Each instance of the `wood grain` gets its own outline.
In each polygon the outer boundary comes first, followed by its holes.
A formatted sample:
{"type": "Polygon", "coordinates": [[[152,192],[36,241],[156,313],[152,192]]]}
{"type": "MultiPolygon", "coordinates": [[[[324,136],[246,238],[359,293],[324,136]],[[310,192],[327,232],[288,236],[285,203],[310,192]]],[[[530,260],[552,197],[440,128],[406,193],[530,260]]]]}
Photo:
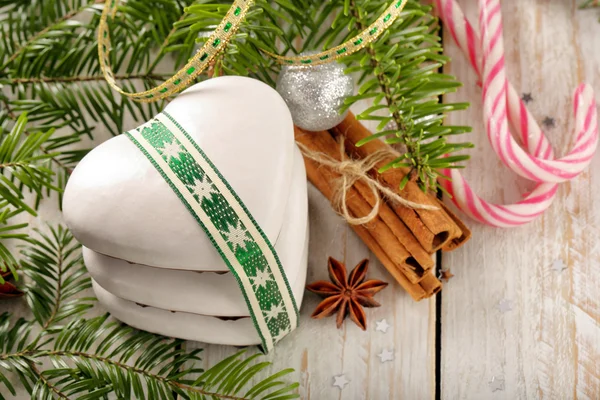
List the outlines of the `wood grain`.
{"type": "MultiPolygon", "coordinates": [[[[445,287],[442,297],[442,327],[441,382],[443,399],[599,399],[600,395],[600,272],[599,230],[600,213],[595,206],[600,200],[600,160],[596,158],[589,170],[570,183],[562,184],[555,202],[545,215],[529,225],[507,231],[472,223],[473,239],[463,251],[444,255],[442,266],[451,268],[456,277],[445,287]],[[492,392],[488,383],[494,377],[505,379],[505,390],[492,392]],[[554,260],[562,260],[569,267],[560,274],[551,269],[554,260]],[[504,314],[496,306],[504,299],[511,301],[513,309],[504,314]]],[[[502,2],[508,75],[517,89],[524,93],[531,92],[534,100],[529,107],[539,122],[548,116],[556,119],[556,127],[546,130],[558,156],[565,155],[573,142],[571,100],[573,91],[580,82],[587,81],[598,91],[600,87],[600,27],[595,11],[578,11],[576,0],[508,0],[502,2]]],[[[477,145],[465,174],[474,188],[487,199],[499,202],[514,201],[532,185],[505,168],[493,153],[486,137],[482,120],[480,90],[466,60],[446,33],[445,52],[454,59],[446,71],[456,75],[466,86],[455,95],[449,96],[446,101],[466,100],[472,102],[471,110],[450,117],[450,123],[473,125],[474,131],[469,138],[477,145]]],[[[476,26],[477,1],[460,0],[461,5],[476,26]]]]}

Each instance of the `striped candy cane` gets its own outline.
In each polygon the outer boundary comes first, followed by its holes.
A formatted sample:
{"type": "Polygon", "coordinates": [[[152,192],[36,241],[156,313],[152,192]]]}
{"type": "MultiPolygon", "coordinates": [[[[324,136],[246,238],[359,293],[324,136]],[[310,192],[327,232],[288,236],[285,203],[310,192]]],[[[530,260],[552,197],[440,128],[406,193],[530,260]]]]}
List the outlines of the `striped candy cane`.
{"type": "Polygon", "coordinates": [[[503,205],[491,204],[477,196],[457,170],[443,170],[453,180],[441,182],[452,195],[454,203],[467,214],[481,222],[500,227],[516,226],[530,221],[541,214],[550,206],[557,190],[557,182],[574,178],[588,166],[598,145],[598,125],[593,91],[588,85],[582,85],[576,90],[574,98],[574,112],[576,120],[576,142],[570,154],[556,161],[550,143],[506,77],[504,65],[504,53],[500,4],[498,0],[479,0],[479,20],[482,37],[479,37],[454,0],[435,0],[438,11],[455,41],[465,54],[482,81],[484,113],[488,138],[494,150],[505,164],[522,176],[539,183],[530,194],[517,204],[503,205]],[[509,121],[520,137],[526,152],[514,140],[509,130],[509,121]]]}

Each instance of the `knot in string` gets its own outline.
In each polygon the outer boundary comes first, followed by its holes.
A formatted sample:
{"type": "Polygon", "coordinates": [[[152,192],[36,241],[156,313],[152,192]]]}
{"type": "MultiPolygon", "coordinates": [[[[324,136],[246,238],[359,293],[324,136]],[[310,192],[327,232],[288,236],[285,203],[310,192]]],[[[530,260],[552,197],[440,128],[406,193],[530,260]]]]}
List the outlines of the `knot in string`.
{"type": "Polygon", "coordinates": [[[344,145],[344,140],[342,136],[339,141],[340,155],[341,160],[337,160],[330,156],[321,152],[313,151],[301,143],[296,143],[305,157],[321,165],[329,168],[340,176],[334,183],[334,196],[332,202],[334,206],[346,221],[353,225],[363,225],[377,217],[381,204],[381,194],[392,202],[412,209],[439,210],[437,207],[413,202],[402,197],[369,175],[369,171],[376,167],[376,165],[390,156],[398,157],[398,153],[390,149],[380,150],[362,159],[358,160],[347,158],[344,145]],[[375,199],[375,204],[369,213],[362,217],[354,217],[347,208],[347,193],[357,181],[362,181],[369,187],[375,199]]]}

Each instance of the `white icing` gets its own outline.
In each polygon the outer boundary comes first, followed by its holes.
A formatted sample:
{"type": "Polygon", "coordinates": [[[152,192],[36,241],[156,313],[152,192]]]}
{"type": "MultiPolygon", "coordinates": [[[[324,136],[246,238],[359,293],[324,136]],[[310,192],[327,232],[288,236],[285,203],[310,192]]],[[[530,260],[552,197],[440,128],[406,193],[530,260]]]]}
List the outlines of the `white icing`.
{"type": "MultiPolygon", "coordinates": [[[[70,178],[65,192],[63,205],[65,221],[77,239],[85,246],[99,253],[145,265],[166,268],[193,270],[227,270],[226,266],[204,232],[163,179],[137,147],[124,135],[109,140],[92,150],[80,163],[70,178]]],[[[271,242],[275,242],[282,227],[291,182],[294,143],[292,119],[284,102],[275,90],[256,80],[239,77],[221,77],[197,84],[182,93],[165,108],[194,139],[218,168],[240,197],[271,242]]],[[[304,238],[298,237],[298,246],[302,246],[304,238]]]]}
{"type": "MultiPolygon", "coordinates": [[[[86,265],[93,279],[107,291],[123,299],[159,308],[207,315],[226,316],[250,316],[248,309],[235,278],[230,273],[220,274],[209,272],[200,273],[190,271],[170,270],[129,263],[125,261],[106,256],[85,248],[83,252],[86,265]]],[[[306,179],[303,160],[300,152],[296,149],[291,191],[285,214],[286,216],[281,233],[274,245],[281,262],[286,272],[296,302],[299,308],[302,300],[306,276],[307,260],[308,227],[307,223],[308,213],[306,179]]]]}

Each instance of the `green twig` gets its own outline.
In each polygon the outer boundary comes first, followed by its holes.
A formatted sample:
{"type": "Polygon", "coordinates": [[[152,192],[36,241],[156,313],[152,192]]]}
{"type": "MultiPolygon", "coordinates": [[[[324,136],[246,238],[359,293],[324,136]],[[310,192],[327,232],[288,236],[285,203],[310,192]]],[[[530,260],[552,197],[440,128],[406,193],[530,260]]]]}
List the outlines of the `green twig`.
{"type": "MultiPolygon", "coordinates": [[[[25,358],[25,359],[51,357],[81,358],[98,361],[105,364],[109,364],[128,371],[133,372],[164,383],[183,390],[217,398],[229,400],[245,400],[244,398],[235,396],[225,395],[213,392],[206,391],[202,389],[181,383],[150,372],[145,370],[121,363],[112,359],[88,353],[73,351],[64,351],[26,350],[20,352],[9,354],[0,355],[0,360],[20,359],[25,358]]],[[[39,376],[43,375],[38,371],[34,371],[39,376]]]]}
{"type": "MultiPolygon", "coordinates": [[[[157,53],[157,56],[153,62],[148,68],[146,72],[148,74],[152,73],[162,58],[163,52],[166,47],[169,43],[170,39],[173,34],[177,32],[177,23],[174,23],[172,28],[161,45],[157,53]]],[[[184,20],[186,16],[185,11],[180,17],[177,22],[180,22],[184,20]]]]}
{"type": "MultiPolygon", "coordinates": [[[[104,81],[105,79],[104,75],[93,75],[91,76],[58,77],[18,78],[9,78],[2,80],[8,84],[23,84],[46,83],[71,83],[97,81],[104,81]]],[[[113,78],[117,80],[162,80],[167,79],[173,75],[171,74],[128,74],[124,75],[117,75],[113,78]]]]}
{"type": "Polygon", "coordinates": [[[61,391],[53,384],[48,380],[46,378],[38,369],[34,363],[28,360],[27,362],[31,369],[36,375],[40,381],[44,383],[45,387],[46,386],[55,393],[55,395],[62,399],[69,399],[69,397],[61,391]]]}
{"type": "MultiPolygon", "coordinates": [[[[63,264],[64,260],[63,249],[60,245],[57,250],[58,250],[58,255],[56,263],[57,269],[56,276],[58,277],[57,282],[56,293],[52,311],[50,315],[46,321],[42,326],[43,331],[38,334],[38,338],[41,337],[45,330],[47,330],[54,320],[59,309],[61,304],[61,300],[63,283],[63,264]]],[[[37,339],[33,341],[37,343],[37,339]]]]}
{"type": "Polygon", "coordinates": [[[15,60],[21,53],[25,49],[39,38],[54,28],[58,25],[72,18],[87,8],[95,3],[103,3],[103,0],[94,0],[87,3],[87,4],[62,16],[46,27],[31,37],[20,47],[16,49],[16,50],[0,69],[3,70],[15,60]]]}
{"type": "MultiPolygon", "coordinates": [[[[55,156],[51,156],[52,153],[48,151],[45,147],[41,146],[39,148],[41,152],[49,156],[51,160],[61,168],[65,170],[68,175],[72,174],[72,169],[63,163],[55,156]]],[[[14,121],[18,118],[11,109],[10,105],[4,97],[0,97],[0,98],[7,112],[9,118],[14,121]]],[[[25,131],[24,135],[28,135],[28,131],[25,131]]]]}
{"type": "MultiPolygon", "coordinates": [[[[373,44],[371,42],[365,49],[370,59],[370,65],[372,66],[382,92],[384,94],[386,102],[389,107],[393,105],[394,101],[389,84],[388,83],[383,68],[379,68],[379,64],[373,44]]],[[[401,139],[403,144],[406,146],[406,152],[412,154],[413,156],[417,154],[415,143],[406,135],[407,129],[404,119],[398,111],[391,112],[391,114],[397,126],[398,131],[402,133],[401,139]]],[[[359,9],[356,5],[354,0],[350,0],[350,11],[354,17],[356,27],[360,32],[366,29],[368,25],[364,23],[359,9]]],[[[417,178],[417,174],[414,168],[411,168],[409,174],[409,179],[413,180],[417,178]]]]}

